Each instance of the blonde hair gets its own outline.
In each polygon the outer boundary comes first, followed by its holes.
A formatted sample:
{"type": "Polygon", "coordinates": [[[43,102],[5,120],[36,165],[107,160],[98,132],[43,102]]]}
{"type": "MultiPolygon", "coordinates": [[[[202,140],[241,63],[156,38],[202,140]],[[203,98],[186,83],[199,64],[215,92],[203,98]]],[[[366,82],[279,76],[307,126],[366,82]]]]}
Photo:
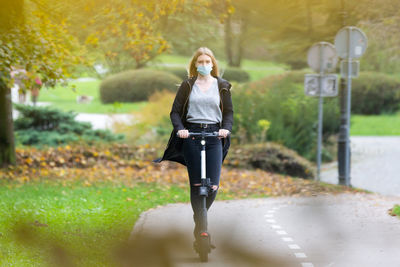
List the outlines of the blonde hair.
{"type": "Polygon", "coordinates": [[[214,56],[212,51],[209,48],[205,47],[201,47],[195,51],[189,65],[189,77],[193,77],[198,75],[197,69],[195,65],[197,61],[197,58],[201,55],[206,55],[210,57],[212,61],[213,67],[211,73],[211,75],[215,77],[219,76],[219,72],[217,62],[214,56]]]}

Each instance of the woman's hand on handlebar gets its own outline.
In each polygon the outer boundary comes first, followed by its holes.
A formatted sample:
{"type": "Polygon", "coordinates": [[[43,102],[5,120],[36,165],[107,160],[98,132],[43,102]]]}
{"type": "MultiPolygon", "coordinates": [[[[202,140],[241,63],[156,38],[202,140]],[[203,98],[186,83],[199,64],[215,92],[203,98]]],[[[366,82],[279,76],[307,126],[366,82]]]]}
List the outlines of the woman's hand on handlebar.
{"type": "Polygon", "coordinates": [[[225,138],[229,135],[230,131],[225,129],[219,129],[219,135],[221,138],[225,138]]]}
{"type": "Polygon", "coordinates": [[[179,130],[177,133],[180,138],[188,138],[189,136],[189,131],[184,129],[185,130],[179,130]]]}

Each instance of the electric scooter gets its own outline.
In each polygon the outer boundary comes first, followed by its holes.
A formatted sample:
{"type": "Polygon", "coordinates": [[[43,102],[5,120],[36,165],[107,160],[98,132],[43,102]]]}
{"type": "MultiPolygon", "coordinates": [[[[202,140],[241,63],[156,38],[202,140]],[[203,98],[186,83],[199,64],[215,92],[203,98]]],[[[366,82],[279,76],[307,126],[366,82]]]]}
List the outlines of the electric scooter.
{"type": "Polygon", "coordinates": [[[189,132],[189,137],[193,137],[197,136],[202,138],[200,142],[202,146],[201,153],[201,185],[199,188],[199,195],[202,196],[201,209],[199,222],[200,224],[200,234],[197,240],[197,252],[202,262],[208,262],[208,255],[211,251],[210,237],[207,230],[207,216],[206,199],[209,193],[213,190],[210,182],[210,178],[206,178],[206,151],[205,149],[206,145],[206,141],[205,137],[220,137],[218,132],[211,132],[189,132]]]}

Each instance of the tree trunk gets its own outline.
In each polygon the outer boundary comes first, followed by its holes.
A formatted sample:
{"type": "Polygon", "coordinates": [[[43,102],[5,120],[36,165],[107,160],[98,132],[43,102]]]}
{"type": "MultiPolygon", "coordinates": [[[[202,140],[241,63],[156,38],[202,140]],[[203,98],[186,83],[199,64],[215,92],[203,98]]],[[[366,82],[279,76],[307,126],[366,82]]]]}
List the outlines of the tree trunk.
{"type": "Polygon", "coordinates": [[[235,64],[233,64],[237,67],[240,67],[242,58],[243,56],[243,52],[247,34],[248,23],[249,17],[249,10],[245,10],[242,15],[241,22],[239,39],[238,44],[238,54],[236,58],[235,64]]]}
{"type": "Polygon", "coordinates": [[[1,77],[0,78],[0,168],[6,167],[11,164],[14,165],[16,164],[16,159],[14,139],[13,123],[12,112],[11,89],[6,86],[1,77]]]}
{"type": "Polygon", "coordinates": [[[307,22],[308,28],[309,39],[312,41],[313,41],[313,29],[312,12],[310,0],[307,0],[306,3],[307,22]]]}
{"type": "MultiPolygon", "coordinates": [[[[10,73],[0,73],[0,169],[11,164],[16,165],[16,159],[14,139],[13,121],[12,112],[11,89],[7,87],[4,77],[5,76],[9,77],[10,73]]],[[[12,1],[4,0],[0,0],[0,31],[2,34],[24,23],[23,9],[24,5],[24,0],[16,0],[12,1]]]]}
{"type": "Polygon", "coordinates": [[[226,20],[225,21],[225,47],[228,65],[228,66],[232,66],[233,64],[233,58],[232,48],[233,44],[232,42],[233,40],[232,35],[231,16],[229,13],[228,16],[226,20]]]}

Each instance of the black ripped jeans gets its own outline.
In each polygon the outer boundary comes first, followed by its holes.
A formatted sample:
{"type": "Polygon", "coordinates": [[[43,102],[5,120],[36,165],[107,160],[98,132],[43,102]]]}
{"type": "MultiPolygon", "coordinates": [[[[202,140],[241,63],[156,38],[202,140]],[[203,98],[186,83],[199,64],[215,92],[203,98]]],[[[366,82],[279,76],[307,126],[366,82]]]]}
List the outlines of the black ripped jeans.
{"type": "MultiPolygon", "coordinates": [[[[201,137],[190,137],[183,140],[183,153],[188,172],[190,184],[190,195],[191,203],[194,214],[194,219],[196,226],[194,230],[195,237],[199,229],[197,221],[198,215],[200,214],[201,204],[201,196],[199,196],[199,186],[195,186],[194,184],[201,184],[201,137]]],[[[219,187],[220,176],[222,163],[222,156],[223,156],[221,139],[214,137],[206,137],[206,177],[210,179],[211,185],[215,185],[219,187]]],[[[193,126],[188,126],[187,129],[191,132],[200,132],[203,130],[207,132],[218,132],[219,128],[218,126],[214,126],[203,129],[193,126]]],[[[216,197],[218,188],[210,192],[206,200],[206,208],[209,209],[216,197]]]]}

